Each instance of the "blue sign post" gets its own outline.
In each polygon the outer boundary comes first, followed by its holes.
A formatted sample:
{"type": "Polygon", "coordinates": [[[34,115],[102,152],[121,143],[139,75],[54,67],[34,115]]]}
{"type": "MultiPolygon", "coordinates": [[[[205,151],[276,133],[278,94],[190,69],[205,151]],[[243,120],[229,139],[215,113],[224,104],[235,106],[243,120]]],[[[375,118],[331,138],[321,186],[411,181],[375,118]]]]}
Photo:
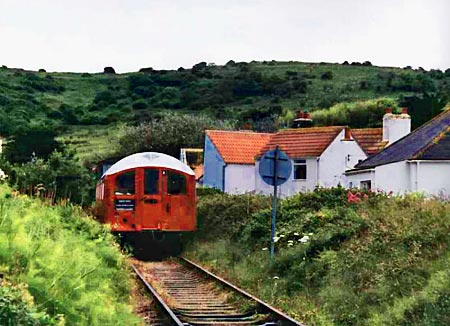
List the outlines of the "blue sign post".
{"type": "Polygon", "coordinates": [[[259,169],[259,173],[264,182],[275,187],[272,200],[272,213],[271,234],[270,257],[271,260],[274,255],[274,243],[276,223],[277,207],[277,191],[278,186],[286,182],[288,179],[292,171],[292,167],[291,162],[287,154],[280,150],[278,145],[275,150],[270,150],[263,154],[260,161],[259,169]]]}

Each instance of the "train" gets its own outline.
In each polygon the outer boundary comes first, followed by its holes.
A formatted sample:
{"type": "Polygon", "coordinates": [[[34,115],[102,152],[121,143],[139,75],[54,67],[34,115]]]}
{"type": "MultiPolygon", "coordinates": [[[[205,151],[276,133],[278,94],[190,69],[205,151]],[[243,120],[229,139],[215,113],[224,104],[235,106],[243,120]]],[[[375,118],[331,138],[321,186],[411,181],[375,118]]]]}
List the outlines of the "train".
{"type": "Polygon", "coordinates": [[[113,164],[101,177],[96,186],[96,195],[95,214],[102,223],[109,224],[112,232],[118,235],[122,245],[129,245],[135,255],[175,255],[180,253],[182,249],[182,236],[197,231],[196,209],[197,199],[195,174],[191,168],[174,157],[162,153],[152,152],[144,152],[130,155],[113,164]]]}

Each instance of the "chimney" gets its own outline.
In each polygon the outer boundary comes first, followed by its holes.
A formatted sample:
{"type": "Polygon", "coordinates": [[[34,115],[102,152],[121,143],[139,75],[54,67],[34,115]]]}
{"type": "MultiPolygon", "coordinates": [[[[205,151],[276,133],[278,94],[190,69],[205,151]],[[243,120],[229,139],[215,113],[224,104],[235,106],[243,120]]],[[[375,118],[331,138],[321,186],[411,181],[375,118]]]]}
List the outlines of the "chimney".
{"type": "Polygon", "coordinates": [[[386,112],[383,118],[383,141],[388,141],[387,146],[398,140],[403,137],[410,133],[411,129],[411,118],[407,112],[407,108],[402,108],[401,114],[393,114],[391,108],[386,108],[386,112]]]}
{"type": "Polygon", "coordinates": [[[346,141],[350,141],[351,139],[351,131],[349,127],[345,127],[344,132],[344,139],[342,140],[346,141]]]}
{"type": "Polygon", "coordinates": [[[293,122],[293,128],[301,128],[310,127],[313,125],[313,121],[309,112],[305,110],[306,111],[301,111],[301,110],[297,112],[297,117],[293,122]]]}

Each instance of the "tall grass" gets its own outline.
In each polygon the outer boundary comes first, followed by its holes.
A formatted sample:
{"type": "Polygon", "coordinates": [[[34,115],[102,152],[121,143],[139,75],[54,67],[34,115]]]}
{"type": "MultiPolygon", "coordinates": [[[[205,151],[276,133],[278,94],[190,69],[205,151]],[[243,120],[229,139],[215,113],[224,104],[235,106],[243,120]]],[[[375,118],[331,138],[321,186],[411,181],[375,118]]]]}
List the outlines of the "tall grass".
{"type": "MultiPolygon", "coordinates": [[[[242,222],[231,230],[214,229],[215,238],[200,236],[199,241],[191,245],[188,255],[238,283],[242,286],[309,325],[373,325],[449,325],[450,297],[450,237],[450,203],[415,195],[403,197],[392,197],[382,194],[372,194],[358,203],[347,203],[343,189],[317,191],[298,195],[282,201],[277,226],[276,259],[269,264],[268,251],[270,232],[270,210],[263,209],[249,215],[245,211],[241,212],[242,222]]],[[[200,198],[200,213],[208,212],[205,198],[200,198]]],[[[212,224],[226,229],[227,221],[220,215],[221,222],[212,224]]],[[[209,225],[203,225],[205,233],[209,225]]],[[[224,202],[231,197],[223,197],[224,202]]],[[[214,201],[219,200],[216,194],[214,201]]]]}
{"type": "Polygon", "coordinates": [[[129,293],[130,279],[125,259],[121,254],[108,230],[88,217],[77,207],[69,205],[48,206],[39,200],[11,193],[11,189],[0,185],[0,266],[7,279],[14,284],[25,284],[33,299],[36,308],[52,317],[60,316],[60,323],[68,325],[138,325],[138,321],[132,313],[129,293]]]}

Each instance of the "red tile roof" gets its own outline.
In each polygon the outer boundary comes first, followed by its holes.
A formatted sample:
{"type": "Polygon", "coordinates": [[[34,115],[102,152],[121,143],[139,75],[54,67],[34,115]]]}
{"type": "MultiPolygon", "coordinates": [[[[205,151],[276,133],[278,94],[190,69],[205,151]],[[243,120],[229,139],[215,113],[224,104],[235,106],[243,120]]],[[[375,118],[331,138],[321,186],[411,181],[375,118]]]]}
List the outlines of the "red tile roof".
{"type": "Polygon", "coordinates": [[[203,164],[201,164],[194,169],[195,176],[195,180],[198,181],[203,177],[204,172],[204,168],[203,164]]]}
{"type": "Polygon", "coordinates": [[[232,164],[254,164],[256,155],[260,152],[261,148],[269,141],[271,134],[267,133],[259,133],[248,131],[233,131],[211,130],[207,130],[206,134],[210,139],[217,149],[225,163],[232,164]]]}
{"type": "Polygon", "coordinates": [[[277,145],[292,158],[311,157],[316,157],[321,155],[324,151],[345,127],[343,126],[332,126],[330,127],[316,127],[293,129],[289,129],[281,130],[272,136],[270,140],[262,149],[259,154],[260,156],[266,151],[270,149],[274,149],[277,145]]]}
{"type": "Polygon", "coordinates": [[[367,155],[372,155],[377,153],[384,148],[388,141],[382,141],[382,128],[364,128],[362,129],[351,129],[351,133],[353,137],[358,143],[367,155]]]}

